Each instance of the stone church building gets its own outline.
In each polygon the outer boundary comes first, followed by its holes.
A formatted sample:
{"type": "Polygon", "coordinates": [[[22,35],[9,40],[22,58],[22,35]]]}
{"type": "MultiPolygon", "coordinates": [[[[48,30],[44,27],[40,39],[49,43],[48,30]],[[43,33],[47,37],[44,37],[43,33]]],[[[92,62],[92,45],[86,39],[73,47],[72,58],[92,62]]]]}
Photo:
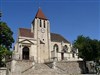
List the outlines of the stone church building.
{"type": "Polygon", "coordinates": [[[15,45],[14,50],[15,48],[14,52],[13,59],[20,60],[28,60],[33,61],[37,63],[43,63],[51,61],[55,59],[57,61],[67,60],[70,61],[77,61],[82,59],[79,59],[77,53],[78,55],[78,50],[73,50],[71,43],[67,40],[61,35],[56,33],[51,33],[50,30],[50,23],[48,19],[44,14],[40,8],[39,8],[34,19],[31,24],[31,28],[29,29],[23,28],[19,28],[18,33],[18,38],[15,45]]]}

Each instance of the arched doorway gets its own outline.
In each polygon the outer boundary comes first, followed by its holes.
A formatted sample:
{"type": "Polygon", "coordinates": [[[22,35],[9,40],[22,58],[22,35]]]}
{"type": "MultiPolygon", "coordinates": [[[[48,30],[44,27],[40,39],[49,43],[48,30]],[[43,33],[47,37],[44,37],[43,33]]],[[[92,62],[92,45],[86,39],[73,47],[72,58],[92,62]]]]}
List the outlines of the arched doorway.
{"type": "Polygon", "coordinates": [[[29,60],[29,48],[26,46],[25,46],[22,51],[23,55],[22,53],[22,58],[25,60],[29,60]]]}

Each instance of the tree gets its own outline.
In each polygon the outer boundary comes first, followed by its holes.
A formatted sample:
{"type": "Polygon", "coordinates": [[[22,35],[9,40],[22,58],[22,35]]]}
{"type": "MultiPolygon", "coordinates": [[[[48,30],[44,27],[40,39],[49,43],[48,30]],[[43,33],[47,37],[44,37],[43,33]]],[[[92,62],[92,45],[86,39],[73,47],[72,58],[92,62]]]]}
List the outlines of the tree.
{"type": "Polygon", "coordinates": [[[5,47],[1,47],[0,45],[0,67],[4,66],[5,64],[4,65],[5,61],[5,57],[8,52],[8,51],[5,47]]]}
{"type": "Polygon", "coordinates": [[[77,37],[77,41],[76,39],[73,44],[75,48],[78,48],[79,52],[79,57],[84,58],[82,59],[86,61],[95,60],[100,60],[100,41],[93,39],[95,40],[90,39],[89,37],[85,37],[82,35],[81,35],[77,37]]]}
{"type": "Polygon", "coordinates": [[[10,50],[11,46],[12,48],[12,43],[14,43],[14,41],[13,36],[12,38],[13,33],[10,28],[9,28],[5,22],[0,22],[0,67],[5,65],[6,57],[8,58],[12,53],[10,50]],[[5,61],[2,61],[3,60],[5,61]]]}
{"type": "Polygon", "coordinates": [[[9,28],[5,22],[0,22],[0,45],[1,45],[8,49],[9,51],[12,46],[12,42],[13,44],[14,42],[13,36],[12,38],[13,33],[10,28],[9,28]]]}
{"type": "Polygon", "coordinates": [[[94,60],[100,60],[100,41],[94,39],[94,40],[91,41],[91,45],[93,50],[94,58],[94,60]]]}

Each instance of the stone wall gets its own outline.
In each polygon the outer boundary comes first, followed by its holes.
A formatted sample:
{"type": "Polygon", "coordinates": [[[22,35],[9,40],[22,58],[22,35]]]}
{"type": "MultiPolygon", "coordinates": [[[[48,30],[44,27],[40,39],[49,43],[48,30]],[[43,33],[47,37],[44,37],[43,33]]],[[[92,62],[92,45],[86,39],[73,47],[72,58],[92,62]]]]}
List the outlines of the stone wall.
{"type": "Polygon", "coordinates": [[[87,72],[90,73],[96,73],[96,63],[93,61],[86,61],[87,72]]]}
{"type": "MultiPolygon", "coordinates": [[[[79,74],[86,73],[86,69],[83,61],[60,61],[55,63],[55,68],[58,69],[64,73],[69,74],[79,74]]],[[[51,63],[46,63],[49,67],[53,67],[53,64],[51,63]]]]}
{"type": "Polygon", "coordinates": [[[3,67],[1,67],[0,70],[0,75],[7,75],[7,68],[3,67]]]}
{"type": "Polygon", "coordinates": [[[67,61],[65,62],[57,62],[56,66],[59,68],[63,69],[61,70],[67,71],[68,74],[78,74],[85,73],[85,69],[84,62],[82,61],[67,61]]]}

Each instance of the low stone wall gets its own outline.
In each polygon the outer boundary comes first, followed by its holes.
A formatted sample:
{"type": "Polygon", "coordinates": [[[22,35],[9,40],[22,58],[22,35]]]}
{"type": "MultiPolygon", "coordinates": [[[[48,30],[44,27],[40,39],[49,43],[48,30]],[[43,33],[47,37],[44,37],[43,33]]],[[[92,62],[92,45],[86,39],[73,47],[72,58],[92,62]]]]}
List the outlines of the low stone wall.
{"type": "Polygon", "coordinates": [[[67,71],[68,74],[78,74],[85,73],[85,69],[84,62],[82,61],[69,61],[65,62],[57,62],[57,66],[62,69],[66,71],[67,71]]]}
{"type": "MultiPolygon", "coordinates": [[[[55,68],[56,68],[62,71],[67,74],[79,74],[86,73],[86,70],[85,65],[83,61],[59,61],[55,63],[55,68]]],[[[53,67],[53,64],[51,63],[46,63],[49,67],[53,67]]]]}
{"type": "Polygon", "coordinates": [[[7,75],[7,68],[3,67],[1,67],[0,70],[0,75],[7,75]]]}

